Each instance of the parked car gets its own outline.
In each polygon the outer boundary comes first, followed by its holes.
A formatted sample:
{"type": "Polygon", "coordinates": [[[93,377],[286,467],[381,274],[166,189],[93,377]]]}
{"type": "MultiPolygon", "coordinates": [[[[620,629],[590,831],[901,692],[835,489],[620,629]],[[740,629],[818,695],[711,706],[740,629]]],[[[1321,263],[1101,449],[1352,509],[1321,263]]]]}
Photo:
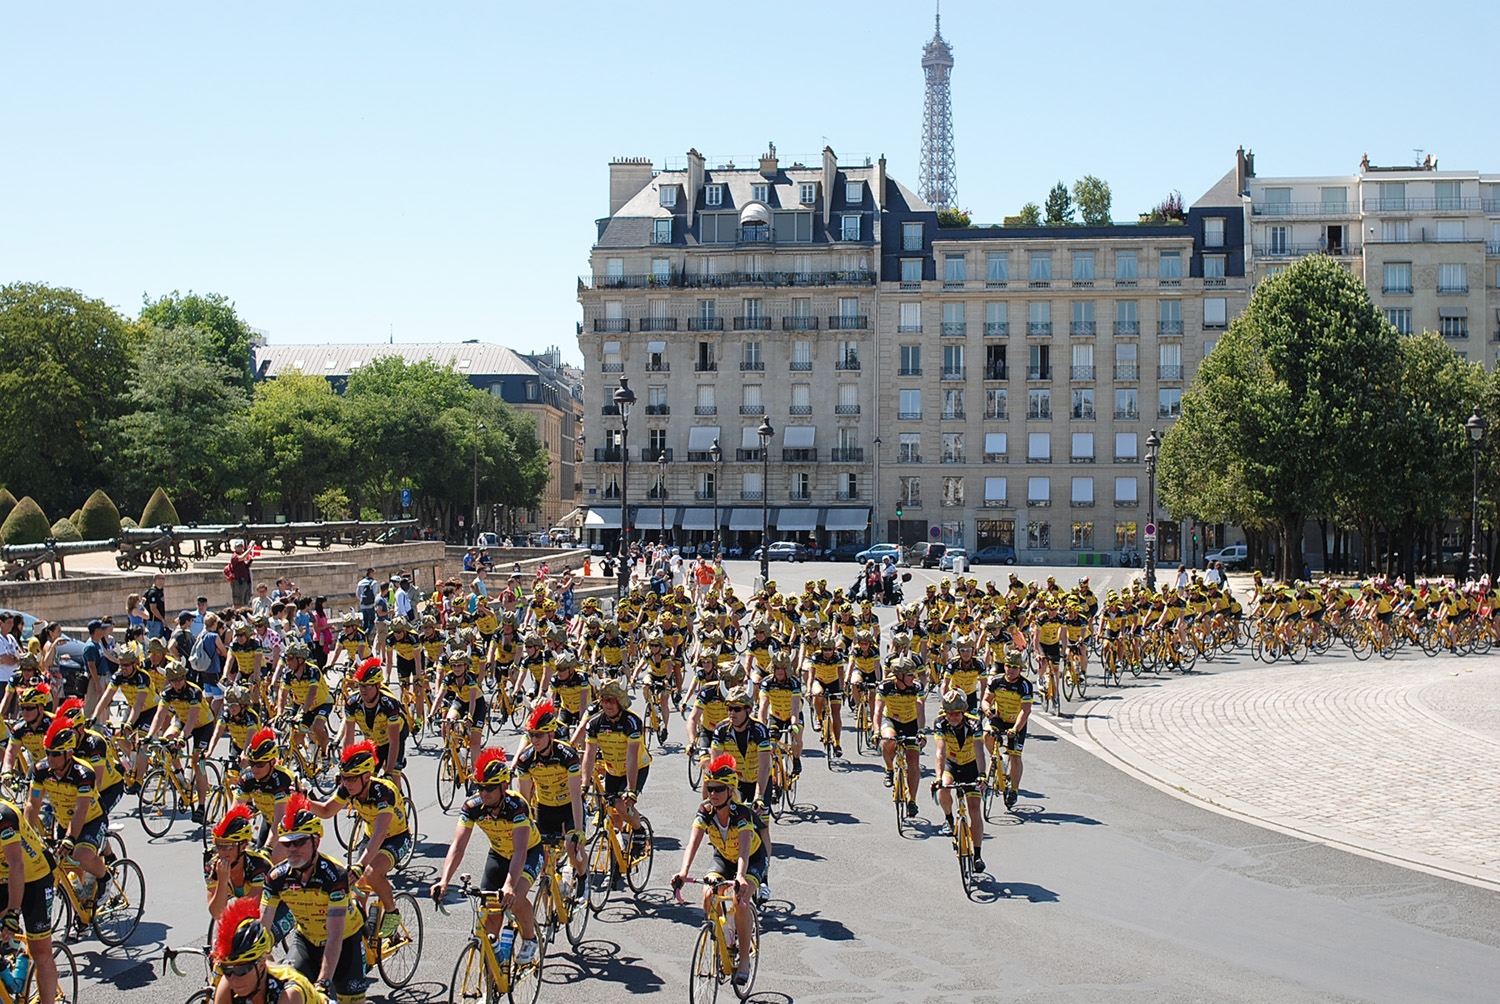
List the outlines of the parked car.
{"type": "Polygon", "coordinates": [[[830,561],[852,561],[857,560],[864,546],[859,544],[843,544],[825,551],[824,558],[830,561]]]}
{"type": "Polygon", "coordinates": [[[976,551],[969,555],[969,563],[973,565],[986,564],[997,564],[1014,565],[1017,560],[1017,554],[1015,548],[1010,545],[991,545],[976,551]]]}
{"type": "Polygon", "coordinates": [[[1226,570],[1232,570],[1244,566],[1248,560],[1248,550],[1246,544],[1236,544],[1205,556],[1206,562],[1222,562],[1226,570]]]}
{"type": "Polygon", "coordinates": [[[969,555],[966,548],[958,547],[948,547],[939,560],[939,569],[945,571],[952,571],[955,566],[955,561],[962,559],[967,564],[969,560],[969,555]]]}
{"type": "Polygon", "coordinates": [[[868,560],[874,560],[878,563],[882,562],[886,555],[892,555],[899,564],[902,558],[902,549],[900,545],[889,543],[878,543],[860,551],[855,554],[855,560],[862,563],[868,560]]]}
{"type": "Polygon", "coordinates": [[[920,546],[918,551],[920,567],[925,568],[934,568],[938,566],[947,548],[946,544],[935,542],[930,542],[920,546]]]}
{"type": "MultiPolygon", "coordinates": [[[[767,558],[768,562],[777,560],[803,562],[807,560],[806,548],[801,543],[790,541],[778,541],[771,544],[767,558]]],[[[756,548],[752,555],[753,560],[759,560],[761,556],[761,548],[756,548]]]]}

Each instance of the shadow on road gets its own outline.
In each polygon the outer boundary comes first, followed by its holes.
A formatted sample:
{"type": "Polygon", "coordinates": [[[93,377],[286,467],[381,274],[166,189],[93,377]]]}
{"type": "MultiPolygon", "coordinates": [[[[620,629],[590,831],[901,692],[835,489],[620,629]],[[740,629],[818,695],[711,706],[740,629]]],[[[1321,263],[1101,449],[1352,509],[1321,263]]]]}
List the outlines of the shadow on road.
{"type": "Polygon", "coordinates": [[[1107,825],[1095,818],[1073,813],[1053,813],[1036,806],[1017,806],[1010,812],[1025,823],[1042,823],[1054,825],[1071,824],[1094,826],[1107,825]]]}
{"type": "Polygon", "coordinates": [[[388,1004],[425,1004],[446,998],[449,988],[447,984],[432,981],[409,984],[405,987],[395,990],[387,989],[382,999],[388,1004]]]}
{"type": "Polygon", "coordinates": [[[1057,903],[1060,897],[1057,893],[1044,887],[1030,883],[1017,883],[992,880],[986,885],[995,891],[994,899],[1024,899],[1033,903],[1057,903]]]}
{"type": "Polygon", "coordinates": [[[575,984],[590,979],[603,979],[631,994],[644,994],[655,993],[663,987],[665,981],[636,957],[624,956],[618,944],[608,940],[587,939],[568,954],[548,955],[543,972],[543,982],[555,985],[575,984]]]}
{"type": "Polygon", "coordinates": [[[820,861],[825,860],[824,856],[811,851],[800,849],[789,843],[772,838],[773,858],[806,861],[820,861]]]}

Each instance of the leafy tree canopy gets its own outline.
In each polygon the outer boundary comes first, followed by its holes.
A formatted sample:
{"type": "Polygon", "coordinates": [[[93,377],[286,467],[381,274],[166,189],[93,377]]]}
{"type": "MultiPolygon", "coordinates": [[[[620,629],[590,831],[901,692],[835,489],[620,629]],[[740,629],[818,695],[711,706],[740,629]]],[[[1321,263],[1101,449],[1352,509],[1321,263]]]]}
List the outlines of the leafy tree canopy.
{"type": "Polygon", "coordinates": [[[246,395],[250,392],[254,375],[251,367],[253,331],[237,314],[234,303],[219,293],[197,294],[191,291],[185,295],[175,290],[154,300],[146,299],[140,314],[140,322],[160,328],[192,327],[209,334],[213,340],[215,360],[229,368],[227,379],[240,387],[246,395]]]}

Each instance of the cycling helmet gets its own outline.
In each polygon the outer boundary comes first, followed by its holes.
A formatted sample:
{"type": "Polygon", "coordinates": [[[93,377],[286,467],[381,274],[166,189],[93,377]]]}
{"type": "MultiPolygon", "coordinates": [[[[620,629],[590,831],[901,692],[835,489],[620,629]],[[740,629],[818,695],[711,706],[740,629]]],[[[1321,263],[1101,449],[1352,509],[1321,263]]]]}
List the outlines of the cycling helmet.
{"type": "Polygon", "coordinates": [[[580,664],[579,660],[572,652],[566,652],[559,653],[553,661],[554,671],[577,668],[580,664]]]}
{"type": "Polygon", "coordinates": [[[372,741],[367,740],[347,747],[342,751],[340,770],[341,774],[347,776],[356,776],[375,773],[378,749],[372,741]]]}
{"type": "Polygon", "coordinates": [[[305,642],[299,641],[295,641],[286,646],[284,653],[285,659],[307,659],[310,655],[310,648],[305,642]]]}
{"type": "Polygon", "coordinates": [[[750,709],[752,702],[748,692],[743,686],[736,686],[725,695],[724,702],[726,708],[740,707],[750,709]]]}
{"type": "Polygon", "coordinates": [[[543,644],[543,639],[540,634],[533,632],[528,632],[523,639],[524,644],[528,647],[541,647],[543,644]]]}
{"type": "Polygon", "coordinates": [[[253,839],[253,813],[249,805],[237,804],[229,809],[213,829],[213,839],[218,842],[247,844],[253,839]]]}
{"type": "Polygon", "coordinates": [[[1024,654],[1019,651],[1012,651],[1007,654],[1005,662],[1007,666],[1025,667],[1025,659],[1024,654]]]}
{"type": "Polygon", "coordinates": [[[140,654],[134,646],[124,646],[118,650],[118,660],[123,665],[133,665],[140,663],[140,654]]]}
{"type": "Polygon", "coordinates": [[[187,679],[188,672],[188,668],[185,662],[179,660],[171,662],[166,666],[164,675],[167,682],[172,682],[183,681],[187,679]]]}
{"type": "Polygon", "coordinates": [[[284,842],[287,837],[308,836],[319,838],[323,835],[323,822],[313,811],[311,800],[304,792],[295,792],[289,798],[278,828],[279,839],[284,842]]]}
{"type": "Polygon", "coordinates": [[[550,701],[544,701],[533,710],[527,721],[526,730],[530,732],[555,732],[559,725],[554,704],[550,701]]]}
{"type": "Polygon", "coordinates": [[[147,643],[147,650],[148,654],[165,654],[167,651],[167,645],[165,641],[160,638],[150,638],[147,643]]]}
{"type": "Polygon", "coordinates": [[[21,707],[47,707],[51,702],[50,686],[45,683],[40,683],[35,686],[24,690],[18,700],[21,707]]]}
{"type": "Polygon", "coordinates": [[[274,936],[260,923],[261,912],[259,898],[241,897],[231,903],[219,920],[213,958],[221,965],[239,965],[256,962],[268,955],[274,944],[274,936]]]}
{"type": "Polygon", "coordinates": [[[509,784],[512,774],[511,768],[503,749],[489,748],[480,752],[475,764],[475,784],[481,786],[505,786],[509,784]]]}
{"type": "Polygon", "coordinates": [[[455,666],[469,666],[473,660],[470,652],[463,650],[452,653],[449,657],[449,664],[455,666]]]}
{"type": "Polygon", "coordinates": [[[705,780],[716,782],[730,787],[732,792],[738,784],[739,776],[735,759],[731,754],[722,754],[712,760],[704,774],[705,780]]]}
{"type": "Polygon", "coordinates": [[[890,665],[892,672],[898,675],[912,675],[916,673],[918,667],[916,661],[908,656],[903,656],[893,660],[890,665]]]}
{"type": "Polygon", "coordinates": [[[383,663],[379,657],[369,657],[359,663],[353,674],[356,681],[360,686],[373,685],[378,686],[384,682],[383,663]]]}
{"type": "Polygon", "coordinates": [[[962,690],[952,689],[944,694],[941,701],[941,708],[944,713],[961,712],[968,712],[968,699],[962,690]]]}
{"type": "Polygon", "coordinates": [[[224,700],[226,704],[245,706],[250,703],[250,693],[247,687],[240,685],[233,685],[225,689],[224,700]]]}
{"type": "Polygon", "coordinates": [[[248,740],[246,755],[249,762],[270,762],[277,759],[279,752],[278,740],[273,730],[268,727],[259,730],[248,740]]]}
{"type": "Polygon", "coordinates": [[[39,667],[39,662],[36,655],[28,652],[23,654],[19,657],[18,668],[22,670],[37,670],[39,667]]]}
{"type": "Polygon", "coordinates": [[[618,701],[621,709],[627,709],[630,705],[630,699],[624,685],[619,680],[609,680],[599,689],[598,700],[602,701],[612,699],[618,701]]]}
{"type": "Polygon", "coordinates": [[[76,749],[79,738],[79,729],[76,721],[64,714],[60,708],[45,736],[43,745],[46,752],[68,752],[76,749]]]}
{"type": "Polygon", "coordinates": [[[411,625],[409,620],[404,616],[398,615],[391,619],[390,630],[393,632],[410,630],[411,625]]]}

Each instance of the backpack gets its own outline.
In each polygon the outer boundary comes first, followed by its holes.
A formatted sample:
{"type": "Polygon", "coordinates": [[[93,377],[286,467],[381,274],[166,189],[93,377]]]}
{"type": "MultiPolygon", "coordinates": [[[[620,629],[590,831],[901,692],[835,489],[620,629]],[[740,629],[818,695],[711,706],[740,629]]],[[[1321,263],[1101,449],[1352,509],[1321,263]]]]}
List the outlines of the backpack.
{"type": "Polygon", "coordinates": [[[191,669],[199,673],[205,673],[212,668],[213,660],[207,645],[212,632],[204,629],[194,641],[189,658],[189,664],[191,669]]]}
{"type": "Polygon", "coordinates": [[[372,581],[366,580],[360,584],[358,599],[361,606],[367,607],[374,606],[376,601],[376,590],[372,581]]]}

